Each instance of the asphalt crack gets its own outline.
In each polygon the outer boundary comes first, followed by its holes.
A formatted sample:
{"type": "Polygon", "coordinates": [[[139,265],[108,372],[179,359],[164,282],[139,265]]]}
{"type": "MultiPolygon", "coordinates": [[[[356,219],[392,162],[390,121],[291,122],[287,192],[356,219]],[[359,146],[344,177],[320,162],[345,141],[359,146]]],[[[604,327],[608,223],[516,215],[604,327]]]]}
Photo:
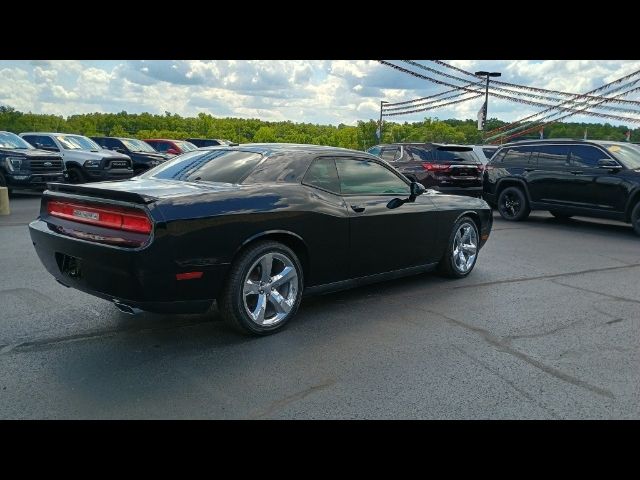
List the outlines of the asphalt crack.
{"type": "Polygon", "coordinates": [[[492,368],[487,364],[476,357],[470,354],[463,349],[455,345],[452,346],[462,354],[469,358],[483,368],[498,377],[523,397],[535,405],[547,412],[551,416],[556,419],[562,418],[551,409],[540,403],[537,399],[521,388],[516,385],[515,383],[504,376],[497,370],[492,368]]]}
{"type": "Polygon", "coordinates": [[[509,345],[511,339],[507,338],[502,340],[486,330],[476,326],[471,325],[438,312],[427,310],[427,312],[440,316],[449,322],[481,336],[485,342],[493,346],[498,350],[520,359],[547,374],[552,376],[562,381],[584,389],[601,396],[611,399],[615,398],[612,392],[606,389],[591,384],[555,368],[547,365],[531,357],[509,345]]]}
{"type": "Polygon", "coordinates": [[[599,295],[603,296],[619,301],[627,302],[636,303],[640,304],[640,300],[636,299],[626,298],[628,297],[622,297],[598,291],[572,285],[552,280],[552,283],[563,286],[575,289],[581,291],[599,295]]]}
{"type": "MultiPolygon", "coordinates": [[[[490,286],[503,284],[516,283],[539,280],[552,279],[575,276],[580,275],[607,271],[640,267],[640,263],[633,264],[630,264],[619,266],[606,267],[579,271],[556,274],[535,276],[516,279],[500,280],[489,282],[463,285],[452,287],[452,289],[459,289],[490,286]]],[[[594,293],[601,293],[599,292],[591,292],[594,293]]]]}
{"type": "Polygon", "coordinates": [[[301,391],[295,393],[273,402],[263,411],[250,416],[249,419],[258,419],[266,417],[274,413],[292,403],[300,400],[310,395],[333,386],[337,381],[333,379],[329,379],[319,384],[314,385],[301,391]]]}

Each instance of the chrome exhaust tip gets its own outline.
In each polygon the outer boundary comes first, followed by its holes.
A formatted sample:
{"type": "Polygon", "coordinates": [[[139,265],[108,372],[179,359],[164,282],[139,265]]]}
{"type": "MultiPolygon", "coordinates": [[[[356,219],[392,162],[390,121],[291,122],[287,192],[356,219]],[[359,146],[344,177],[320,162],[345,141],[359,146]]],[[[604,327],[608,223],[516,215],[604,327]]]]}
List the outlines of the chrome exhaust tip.
{"type": "Polygon", "coordinates": [[[131,315],[136,315],[143,312],[143,310],[136,308],[126,304],[122,303],[117,300],[112,301],[118,310],[119,310],[124,313],[131,315]]]}

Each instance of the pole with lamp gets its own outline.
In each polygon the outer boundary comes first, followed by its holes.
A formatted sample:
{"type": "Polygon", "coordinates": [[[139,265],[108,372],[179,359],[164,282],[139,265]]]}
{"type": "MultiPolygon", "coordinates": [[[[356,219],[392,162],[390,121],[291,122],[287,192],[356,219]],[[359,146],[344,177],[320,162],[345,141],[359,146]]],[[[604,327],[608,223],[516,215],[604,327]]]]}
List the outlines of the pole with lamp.
{"type": "Polygon", "coordinates": [[[482,115],[482,121],[479,120],[478,130],[480,130],[484,132],[485,128],[486,121],[488,117],[488,106],[489,84],[489,77],[500,77],[502,73],[498,72],[477,71],[475,74],[477,76],[482,76],[486,77],[485,102],[481,111],[482,115]]]}
{"type": "Polygon", "coordinates": [[[388,103],[390,103],[386,101],[382,100],[380,102],[380,113],[378,131],[378,137],[379,143],[382,143],[382,121],[383,104],[388,103]]]}

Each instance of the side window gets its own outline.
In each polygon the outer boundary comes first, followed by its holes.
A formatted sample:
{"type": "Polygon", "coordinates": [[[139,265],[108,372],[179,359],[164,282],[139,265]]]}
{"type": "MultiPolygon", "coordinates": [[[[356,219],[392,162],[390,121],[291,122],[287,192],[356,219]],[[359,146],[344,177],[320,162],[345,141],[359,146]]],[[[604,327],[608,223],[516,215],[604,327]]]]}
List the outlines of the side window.
{"type": "Polygon", "coordinates": [[[336,158],[336,164],[340,181],[340,185],[342,194],[359,194],[363,195],[390,194],[402,194],[406,195],[410,194],[410,187],[392,171],[374,161],[362,159],[342,158],[336,158]]]}
{"type": "Polygon", "coordinates": [[[48,136],[38,135],[40,136],[33,136],[33,142],[30,141],[35,147],[35,143],[40,144],[42,147],[51,148],[58,150],[58,148],[56,144],[53,139],[48,136]]]}
{"type": "Polygon", "coordinates": [[[91,139],[103,148],[107,148],[106,140],[105,138],[97,137],[91,137],[91,139]]]}
{"type": "Polygon", "coordinates": [[[497,165],[502,164],[503,159],[506,155],[508,148],[503,148],[499,150],[498,150],[491,159],[490,162],[493,165],[497,165]]]}
{"type": "Polygon", "coordinates": [[[381,148],[377,146],[376,146],[367,150],[367,152],[376,156],[380,156],[381,148]]]}
{"type": "Polygon", "coordinates": [[[569,149],[568,145],[538,145],[538,167],[566,167],[568,162],[568,157],[569,149]]]}
{"type": "Polygon", "coordinates": [[[303,183],[307,185],[338,194],[340,193],[340,183],[335,163],[333,158],[320,157],[314,160],[307,171],[303,179],[303,183]]]}
{"type": "Polygon", "coordinates": [[[609,156],[597,148],[592,146],[584,145],[573,145],[571,147],[570,164],[573,166],[587,168],[597,168],[598,160],[611,158],[609,156]]]}
{"type": "Polygon", "coordinates": [[[484,154],[487,159],[491,159],[493,155],[496,151],[495,149],[488,148],[484,148],[482,149],[484,154]]]}
{"type": "Polygon", "coordinates": [[[169,145],[167,143],[163,142],[152,142],[151,144],[153,148],[160,152],[165,152],[169,149],[169,145]]]}
{"type": "Polygon", "coordinates": [[[404,157],[407,161],[424,162],[429,162],[433,161],[433,154],[431,149],[422,148],[416,147],[405,147],[404,149],[405,153],[404,157]]]}
{"type": "Polygon", "coordinates": [[[37,136],[31,135],[25,135],[21,137],[23,138],[23,139],[33,146],[37,148],[36,144],[37,142],[37,136]]]}
{"type": "Polygon", "coordinates": [[[531,148],[523,147],[512,147],[507,150],[505,155],[502,159],[502,163],[506,165],[513,166],[517,166],[528,165],[530,162],[531,153],[531,148]]]}
{"type": "Polygon", "coordinates": [[[399,155],[399,147],[395,146],[391,146],[393,147],[383,147],[379,156],[383,159],[389,162],[393,161],[397,159],[399,155]]]}

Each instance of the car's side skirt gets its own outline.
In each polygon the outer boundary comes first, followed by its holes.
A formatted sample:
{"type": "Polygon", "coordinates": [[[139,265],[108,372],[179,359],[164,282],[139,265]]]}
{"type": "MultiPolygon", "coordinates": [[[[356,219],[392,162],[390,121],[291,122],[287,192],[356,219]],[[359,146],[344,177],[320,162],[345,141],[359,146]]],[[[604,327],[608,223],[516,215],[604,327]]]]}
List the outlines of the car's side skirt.
{"type": "Polygon", "coordinates": [[[434,269],[439,264],[436,262],[434,263],[426,264],[367,276],[344,280],[305,288],[303,295],[308,296],[329,293],[365,285],[394,279],[426,272],[434,269]]]}

